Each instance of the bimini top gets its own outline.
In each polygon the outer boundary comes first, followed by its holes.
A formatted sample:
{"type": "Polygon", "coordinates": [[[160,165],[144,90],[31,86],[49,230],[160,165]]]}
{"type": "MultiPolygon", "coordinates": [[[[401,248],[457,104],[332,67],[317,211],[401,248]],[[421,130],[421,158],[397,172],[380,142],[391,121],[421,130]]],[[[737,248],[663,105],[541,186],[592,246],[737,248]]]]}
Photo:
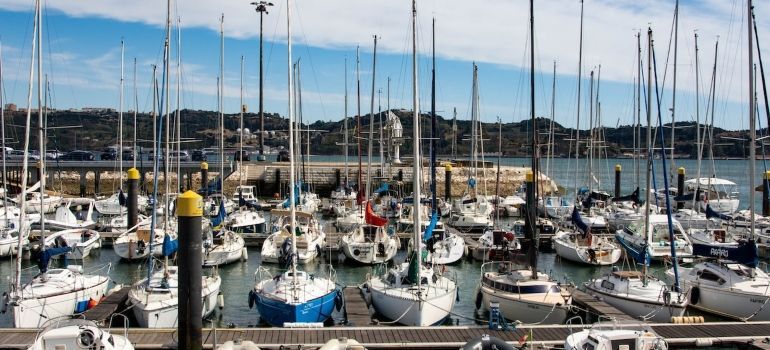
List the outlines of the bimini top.
{"type": "Polygon", "coordinates": [[[736,185],[735,183],[729,180],[717,178],[703,178],[697,179],[693,178],[695,179],[690,179],[685,181],[685,183],[689,185],[693,185],[696,184],[696,180],[700,180],[700,185],[708,185],[709,183],[712,185],[736,185]]]}

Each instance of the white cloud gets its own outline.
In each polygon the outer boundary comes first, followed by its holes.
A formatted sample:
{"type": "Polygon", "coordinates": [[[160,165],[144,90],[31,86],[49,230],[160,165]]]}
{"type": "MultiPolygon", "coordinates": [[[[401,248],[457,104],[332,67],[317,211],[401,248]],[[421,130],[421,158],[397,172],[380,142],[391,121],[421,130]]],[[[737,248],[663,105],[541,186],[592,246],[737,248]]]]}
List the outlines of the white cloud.
{"type": "MultiPolygon", "coordinates": [[[[491,63],[507,66],[519,66],[529,62],[525,59],[528,48],[529,2],[524,0],[488,0],[471,2],[455,0],[418,1],[420,46],[421,52],[428,52],[431,16],[437,17],[437,54],[443,58],[491,63]]],[[[409,0],[326,0],[322,1],[294,1],[292,10],[295,41],[317,47],[351,49],[360,43],[363,50],[370,50],[371,35],[381,35],[380,52],[401,53],[409,51],[411,5],[409,0]]],[[[646,31],[648,24],[653,27],[658,58],[659,76],[663,77],[663,70],[674,6],[674,0],[586,0],[585,5],[584,58],[584,74],[597,65],[602,64],[602,80],[631,82],[635,72],[636,30],[646,31]]],[[[745,22],[745,0],[703,0],[683,4],[680,12],[679,89],[694,91],[694,62],[693,33],[696,28],[701,38],[701,75],[705,87],[713,59],[713,40],[720,36],[719,86],[721,98],[739,102],[745,101],[745,45],[746,33],[740,24],[745,22]]],[[[559,74],[577,74],[580,0],[535,1],[536,36],[538,65],[550,71],[550,61],[559,60],[559,74]]],[[[258,34],[258,16],[247,1],[225,1],[181,0],[173,4],[185,27],[203,27],[219,31],[219,13],[225,13],[225,35],[237,38],[255,38],[258,34]]],[[[74,17],[97,17],[162,26],[165,21],[165,11],[159,0],[138,0],[130,2],[114,0],[86,1],[48,0],[45,5],[74,17]]],[[[278,1],[265,18],[266,40],[285,41],[285,1],[278,1]]],[[[756,4],[761,38],[770,38],[769,26],[770,9],[756,4]]],[[[29,0],[2,0],[0,8],[12,10],[29,10],[29,0]]],[[[89,64],[91,68],[99,68],[93,75],[104,81],[114,81],[112,67],[89,64]]],[[[209,81],[206,88],[190,85],[204,93],[216,92],[209,81]]],[[[226,96],[238,95],[228,84],[226,96]]],[[[276,93],[276,100],[286,93],[276,93]]]]}

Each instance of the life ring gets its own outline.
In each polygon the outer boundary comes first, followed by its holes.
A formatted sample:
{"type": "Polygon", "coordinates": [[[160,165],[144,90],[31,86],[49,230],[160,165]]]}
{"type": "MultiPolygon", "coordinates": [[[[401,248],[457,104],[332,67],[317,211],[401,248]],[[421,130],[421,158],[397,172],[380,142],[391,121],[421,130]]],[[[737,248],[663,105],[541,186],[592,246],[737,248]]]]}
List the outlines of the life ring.
{"type": "Polygon", "coordinates": [[[490,336],[486,334],[472,339],[463,345],[462,350],[485,350],[489,349],[502,350],[512,350],[515,348],[503,340],[499,338],[490,336]]]}

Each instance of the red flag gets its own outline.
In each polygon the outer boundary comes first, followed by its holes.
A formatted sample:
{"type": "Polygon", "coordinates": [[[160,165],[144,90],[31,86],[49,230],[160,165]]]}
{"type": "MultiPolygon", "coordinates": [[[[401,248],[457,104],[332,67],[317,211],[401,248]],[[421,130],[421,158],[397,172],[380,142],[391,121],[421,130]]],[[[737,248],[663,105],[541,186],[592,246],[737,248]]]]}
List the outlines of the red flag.
{"type": "Polygon", "coordinates": [[[365,219],[366,223],[372,225],[381,227],[386,225],[388,221],[386,218],[379,217],[379,216],[375,214],[371,206],[371,202],[367,202],[367,205],[365,215],[365,219]]]}

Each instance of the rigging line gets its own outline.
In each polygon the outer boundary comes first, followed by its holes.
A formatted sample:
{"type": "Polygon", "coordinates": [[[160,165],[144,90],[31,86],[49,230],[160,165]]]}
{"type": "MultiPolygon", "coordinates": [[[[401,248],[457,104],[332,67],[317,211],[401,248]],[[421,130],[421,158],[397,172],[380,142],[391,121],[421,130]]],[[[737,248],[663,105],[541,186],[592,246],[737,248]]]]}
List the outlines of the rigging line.
{"type": "MultiPolygon", "coordinates": [[[[318,75],[314,66],[313,60],[310,51],[310,47],[307,43],[310,41],[306,37],[302,19],[301,18],[298,2],[295,2],[294,5],[295,9],[296,21],[299,22],[300,32],[301,35],[305,44],[304,46],[307,53],[308,59],[312,73],[312,75],[316,89],[317,89],[317,95],[319,100],[319,104],[321,108],[321,112],[323,116],[323,120],[327,120],[327,117],[325,107],[322,96],[320,86],[318,82],[318,75]]],[[[310,124],[308,121],[308,125],[310,124]]]]}

